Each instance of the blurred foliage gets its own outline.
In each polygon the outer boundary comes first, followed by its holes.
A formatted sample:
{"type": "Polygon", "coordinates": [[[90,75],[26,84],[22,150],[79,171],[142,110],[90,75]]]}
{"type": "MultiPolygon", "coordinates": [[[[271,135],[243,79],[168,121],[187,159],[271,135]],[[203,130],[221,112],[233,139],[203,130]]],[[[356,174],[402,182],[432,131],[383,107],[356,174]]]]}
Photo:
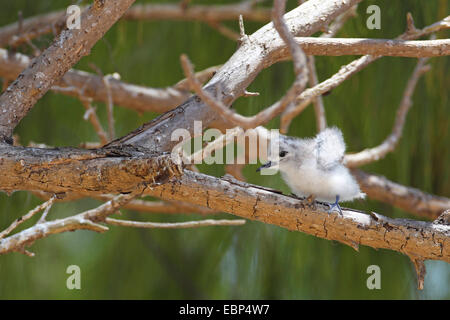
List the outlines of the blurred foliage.
{"type": "MultiPolygon", "coordinates": [[[[424,292],[417,292],[415,274],[407,257],[392,251],[374,249],[362,246],[359,253],[344,245],[257,222],[249,222],[243,227],[216,227],[181,230],[142,230],[113,227],[105,234],[80,231],[53,236],[35,243],[30,250],[37,254],[33,259],[17,253],[0,256],[0,298],[76,299],[80,298],[191,299],[199,298],[224,299],[381,299],[450,298],[450,264],[428,260],[424,292]],[[66,289],[66,268],[73,264],[80,266],[82,273],[82,290],[66,289]],[[382,274],[382,290],[367,290],[367,267],[373,264],[380,266],[382,274]]],[[[93,49],[91,55],[82,59],[75,68],[93,72],[88,63],[93,63],[105,73],[119,72],[124,81],[154,87],[164,87],[174,84],[183,77],[179,62],[180,53],[187,53],[198,70],[226,62],[236,49],[236,44],[201,22],[166,21],[136,22],[119,21],[93,49]]],[[[397,149],[382,160],[366,166],[366,170],[434,194],[450,196],[450,132],[449,127],[450,101],[450,60],[445,57],[431,59],[432,70],[421,79],[413,97],[414,103],[408,116],[403,136],[397,149]]],[[[324,97],[328,123],[342,128],[350,152],[377,145],[390,133],[397,108],[407,81],[416,63],[416,59],[400,58],[381,58],[324,97]]],[[[77,99],[48,92],[15,130],[24,146],[31,141],[57,146],[75,146],[84,141],[98,141],[90,124],[83,120],[84,109],[77,99]]],[[[412,12],[418,29],[449,15],[449,0],[422,1],[418,0],[378,1],[363,1],[359,6],[357,18],[351,19],[339,33],[340,37],[392,38],[404,32],[406,12],[412,12]],[[382,30],[367,30],[366,25],[366,9],[371,3],[381,6],[382,30]]],[[[286,61],[263,71],[248,89],[262,93],[259,97],[239,98],[233,106],[244,115],[254,114],[280,98],[293,81],[292,63],[286,61]]],[[[19,10],[27,17],[68,7],[73,1],[58,1],[0,0],[0,26],[16,21],[19,10]]],[[[0,194],[0,225],[2,229],[41,201],[27,192],[16,192],[12,195],[0,194]]],[[[153,113],[139,114],[121,107],[115,107],[116,135],[123,135],[157,115],[153,113]]],[[[292,123],[289,134],[296,136],[312,136],[316,131],[313,108],[309,108],[292,123]]],[[[57,203],[50,213],[50,219],[68,216],[96,206],[99,202],[92,200],[82,200],[70,203],[57,203]]],[[[316,57],[319,79],[324,80],[356,57],[316,57]]],[[[256,164],[243,169],[248,181],[290,192],[278,176],[260,176],[255,173],[256,164]]],[[[370,200],[349,205],[356,208],[375,211],[391,217],[414,217],[388,205],[370,200]]],[[[126,217],[144,221],[179,221],[203,218],[197,215],[140,214],[123,210],[126,217]]],[[[222,166],[203,166],[204,172],[218,176],[224,173],[222,166]]],[[[106,115],[104,104],[96,103],[99,115],[106,128],[106,115]]],[[[249,34],[258,29],[262,24],[246,21],[246,29],[249,34]]],[[[52,41],[51,36],[33,42],[42,49],[52,41]]],[[[193,0],[194,4],[228,2],[193,0]]],[[[237,30],[237,22],[225,22],[227,26],[237,30]]],[[[437,38],[448,38],[449,32],[440,32],[437,38]]],[[[279,122],[276,118],[268,127],[276,128],[279,122]]],[[[294,8],[296,1],[290,1],[287,8],[294,8]]],[[[29,48],[21,47],[22,52],[30,52],[29,48]]]]}

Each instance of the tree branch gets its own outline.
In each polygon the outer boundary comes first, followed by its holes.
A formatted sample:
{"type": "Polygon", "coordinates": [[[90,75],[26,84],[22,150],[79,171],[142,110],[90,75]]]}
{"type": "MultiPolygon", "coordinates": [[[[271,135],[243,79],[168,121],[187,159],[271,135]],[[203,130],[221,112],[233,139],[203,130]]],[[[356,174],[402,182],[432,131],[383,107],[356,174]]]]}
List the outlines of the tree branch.
{"type": "Polygon", "coordinates": [[[144,149],[139,149],[131,147],[109,148],[90,150],[67,148],[47,149],[16,147],[3,144],[0,148],[0,172],[7,173],[0,181],[0,190],[8,191],[21,190],[38,190],[56,193],[66,192],[85,193],[92,195],[107,194],[128,193],[143,187],[149,187],[159,183],[163,183],[172,178],[182,174],[182,168],[173,162],[169,154],[156,154],[144,149]]]}
{"type": "MultiPolygon", "coordinates": [[[[132,6],[126,11],[122,17],[125,20],[185,20],[189,21],[194,20],[206,22],[219,22],[229,20],[237,20],[241,13],[246,20],[252,21],[265,22],[270,21],[270,8],[256,7],[249,1],[245,1],[239,4],[234,3],[226,5],[190,5],[184,8],[178,4],[136,4],[132,6]]],[[[19,26],[19,22],[14,23],[0,28],[0,47],[4,47],[8,45],[15,46],[26,41],[51,32],[55,29],[62,29],[65,25],[67,17],[65,10],[61,10],[28,18],[23,20],[20,34],[18,34],[19,26]]]]}
{"type": "Polygon", "coordinates": [[[150,229],[154,228],[167,229],[176,229],[193,228],[209,226],[236,226],[245,224],[246,220],[241,219],[227,220],[224,219],[220,220],[216,220],[210,219],[194,221],[171,223],[140,222],[124,220],[120,220],[111,218],[106,218],[105,221],[108,224],[119,226],[131,227],[140,228],[146,228],[150,229]]]}
{"type": "MultiPolygon", "coordinates": [[[[254,79],[260,71],[274,63],[277,57],[272,54],[285,43],[278,35],[272,23],[268,24],[248,37],[249,41],[245,41],[223,67],[219,70],[205,87],[204,90],[211,94],[215,94],[215,98],[228,107],[235,99],[244,94],[247,87],[254,79]]],[[[218,114],[196,97],[192,97],[177,108],[146,124],[129,134],[109,144],[112,145],[129,144],[142,146],[155,150],[170,150],[177,143],[171,140],[171,134],[175,128],[185,128],[192,134],[195,121],[201,120],[205,127],[219,119],[218,114]]],[[[311,0],[286,14],[284,19],[288,28],[293,35],[302,36],[307,36],[319,30],[333,19],[362,0],[350,0],[346,1],[334,0],[311,0]]]]}
{"type": "Polygon", "coordinates": [[[366,193],[369,198],[389,204],[410,213],[430,219],[435,219],[446,210],[450,208],[450,199],[445,197],[438,196],[426,193],[422,191],[411,187],[407,187],[391,181],[382,176],[368,173],[358,169],[353,169],[352,173],[357,179],[362,191],[366,193]]]}
{"type": "MultiPolygon", "coordinates": [[[[316,38],[312,37],[300,38],[295,38],[296,43],[300,45],[307,55],[337,56],[346,55],[364,55],[387,56],[410,57],[420,58],[423,57],[433,57],[446,56],[450,55],[450,39],[426,40],[401,40],[379,39],[357,38],[316,38]]],[[[286,56],[282,49],[279,54],[284,57],[286,56]]]]}
{"type": "Polygon", "coordinates": [[[56,198],[56,197],[53,196],[47,201],[39,205],[35,208],[34,209],[29,211],[28,213],[14,221],[10,226],[0,233],[0,239],[4,238],[6,236],[19,226],[19,225],[33,217],[36,214],[41,211],[51,207],[54,202],[56,198]]]}
{"type": "MultiPolygon", "coordinates": [[[[363,69],[371,63],[382,57],[380,56],[365,55],[340,68],[338,72],[328,79],[311,88],[306,89],[296,100],[296,104],[289,107],[285,110],[281,117],[280,129],[282,133],[286,133],[293,118],[300,113],[312,102],[314,98],[327,92],[333,89],[352,76],[363,69]]],[[[443,29],[450,28],[450,16],[420,30],[415,29],[413,30],[409,29],[404,33],[398,37],[398,40],[411,40],[443,29]]]]}
{"type": "Polygon", "coordinates": [[[93,5],[81,14],[81,29],[64,30],[42,54],[33,60],[29,67],[24,71],[17,78],[0,97],[0,107],[2,111],[0,115],[0,136],[5,141],[9,141],[15,127],[41,97],[77,62],[84,56],[89,54],[91,48],[120,17],[135,0],[111,0],[97,5],[93,5]]]}
{"type": "MultiPolygon", "coordinates": [[[[186,79],[181,80],[176,84],[167,88],[151,88],[128,83],[115,79],[109,79],[113,103],[140,112],[151,111],[161,113],[168,111],[172,109],[189,98],[191,95],[189,86],[186,79]]],[[[78,92],[70,89],[75,87],[78,90],[83,90],[84,96],[100,102],[107,103],[107,94],[102,77],[91,73],[72,69],[65,74],[59,83],[51,88],[57,92],[73,96],[78,96],[78,92]],[[63,91],[54,89],[67,88],[63,91]]],[[[0,48],[0,77],[10,80],[14,80],[30,63],[30,57],[19,53],[15,53],[0,48]]],[[[221,66],[215,66],[206,69],[195,74],[196,78],[203,83],[210,79],[219,68],[221,66]]]]}
{"type": "Polygon", "coordinates": [[[279,226],[291,230],[304,232],[318,237],[341,242],[357,249],[360,244],[377,248],[382,248],[396,251],[425,260],[429,259],[450,262],[450,226],[426,222],[403,219],[393,219],[373,213],[369,214],[349,209],[343,209],[343,217],[336,214],[328,215],[328,207],[317,203],[297,199],[269,191],[264,188],[245,183],[232,179],[221,179],[194,172],[186,171],[184,175],[176,182],[160,186],[145,192],[148,194],[171,200],[184,200],[213,209],[230,213],[245,218],[279,226]]]}
{"type": "MultiPolygon", "coordinates": [[[[86,211],[77,215],[65,218],[47,222],[42,222],[9,237],[0,240],[0,254],[3,254],[16,251],[23,252],[25,247],[32,245],[35,241],[49,236],[49,235],[84,229],[99,232],[104,232],[108,230],[108,228],[98,223],[100,221],[104,221],[107,216],[116,212],[119,208],[132,199],[136,195],[132,194],[120,195],[96,208],[91,210],[86,211]]],[[[35,254],[30,254],[28,255],[32,256],[35,254]]]]}
{"type": "Polygon", "coordinates": [[[395,123],[391,133],[379,146],[363,150],[363,151],[353,154],[346,155],[343,162],[349,167],[358,167],[381,159],[394,150],[400,140],[405,122],[406,116],[412,104],[412,97],[414,90],[421,75],[422,75],[431,68],[425,64],[427,60],[426,58],[421,58],[417,64],[408,82],[396,116],[395,123]]]}

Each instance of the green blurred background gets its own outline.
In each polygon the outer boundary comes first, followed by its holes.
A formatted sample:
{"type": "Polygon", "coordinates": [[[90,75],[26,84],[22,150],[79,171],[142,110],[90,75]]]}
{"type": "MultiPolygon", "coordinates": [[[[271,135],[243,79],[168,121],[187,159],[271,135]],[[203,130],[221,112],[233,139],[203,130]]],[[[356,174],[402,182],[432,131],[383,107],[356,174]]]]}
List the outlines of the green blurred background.
{"type": "MultiPolygon", "coordinates": [[[[198,299],[450,299],[450,265],[444,262],[428,261],[424,292],[416,291],[416,277],[409,259],[400,253],[361,246],[359,253],[344,245],[257,222],[250,222],[240,227],[214,227],[180,230],[142,230],[112,226],[106,234],[81,231],[56,235],[37,242],[29,249],[37,254],[33,259],[18,253],[0,256],[0,299],[54,299],[198,299]],[[77,264],[81,269],[81,290],[67,290],[66,285],[66,267],[77,264]],[[381,290],[367,290],[367,267],[374,264],[381,267],[381,290]]],[[[198,70],[224,63],[236,49],[237,45],[203,23],[175,21],[126,22],[120,21],[95,45],[90,56],[83,58],[75,67],[94,73],[88,64],[92,62],[106,74],[118,71],[124,81],[151,87],[171,86],[183,77],[178,56],[187,53],[198,70]]],[[[432,69],[420,80],[413,97],[413,106],[408,115],[403,136],[396,150],[384,159],[366,166],[365,170],[383,175],[394,181],[438,195],[450,197],[450,126],[450,58],[431,58],[432,69]]],[[[377,145],[390,133],[395,115],[407,81],[416,63],[415,59],[386,57],[377,61],[324,97],[328,123],[342,128],[350,152],[377,145]]],[[[56,146],[76,146],[83,141],[98,141],[90,123],[83,120],[84,109],[77,99],[48,92],[15,130],[24,146],[31,141],[56,146]]],[[[429,25],[450,14],[449,0],[362,1],[358,9],[358,17],[348,21],[338,37],[393,38],[404,32],[406,12],[412,12],[417,28],[429,25]],[[366,25],[366,8],[373,3],[381,6],[382,30],[367,30],[366,25]]],[[[293,81],[292,63],[284,62],[264,70],[248,89],[262,93],[259,97],[239,98],[234,105],[238,112],[249,116],[281,98],[293,81]]],[[[68,7],[73,1],[0,0],[0,26],[15,22],[20,10],[25,18],[68,7]]],[[[0,228],[4,229],[15,219],[42,201],[26,192],[16,192],[11,195],[0,193],[0,228]]],[[[139,114],[121,107],[115,107],[116,135],[121,136],[157,115],[153,113],[139,114]]],[[[86,199],[78,201],[53,205],[49,218],[58,218],[75,214],[98,205],[98,201],[86,199]]],[[[313,108],[309,108],[291,124],[289,135],[304,137],[314,135],[316,131],[313,108]]],[[[326,79],[356,57],[316,57],[319,80],[326,79]]],[[[391,217],[417,218],[390,206],[370,200],[353,203],[351,207],[375,211],[391,217]]],[[[124,211],[126,218],[144,221],[181,221],[204,218],[199,215],[178,215],[148,214],[124,211]]],[[[260,176],[255,173],[256,164],[243,169],[248,181],[289,192],[279,176],[260,176]]],[[[217,176],[224,175],[224,166],[202,166],[204,172],[217,176]]],[[[96,103],[99,115],[106,129],[106,112],[103,104],[96,103]]],[[[249,34],[261,27],[262,23],[246,22],[246,30],[249,34]]],[[[41,49],[49,45],[51,36],[33,42],[41,49]]],[[[193,4],[227,3],[227,1],[208,1],[192,0],[193,4]]],[[[275,118],[267,127],[277,128],[280,120],[275,118]]],[[[237,31],[237,21],[224,23],[237,31]]],[[[437,38],[449,38],[449,32],[440,32],[437,38]]],[[[289,1],[288,9],[293,8],[297,1],[289,1]]],[[[30,52],[29,48],[22,47],[21,52],[30,52]]],[[[221,213],[217,218],[231,217],[221,213]]]]}

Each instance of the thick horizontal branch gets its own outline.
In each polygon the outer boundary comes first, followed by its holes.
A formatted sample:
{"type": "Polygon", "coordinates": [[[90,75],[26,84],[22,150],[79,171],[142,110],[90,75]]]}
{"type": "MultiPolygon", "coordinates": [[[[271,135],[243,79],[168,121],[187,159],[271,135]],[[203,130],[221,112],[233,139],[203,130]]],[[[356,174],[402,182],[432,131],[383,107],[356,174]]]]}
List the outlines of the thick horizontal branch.
{"type": "Polygon", "coordinates": [[[226,212],[245,218],[279,226],[290,230],[301,231],[319,237],[344,243],[356,249],[361,245],[398,251],[416,259],[425,260],[429,259],[450,262],[450,226],[441,224],[403,219],[393,219],[373,213],[369,215],[361,212],[343,208],[343,217],[338,214],[328,214],[328,207],[308,200],[301,200],[272,192],[267,189],[245,183],[229,178],[221,179],[194,172],[186,171],[184,175],[175,182],[166,184],[146,191],[145,193],[168,200],[181,200],[226,212]]]}
{"type": "MultiPolygon", "coordinates": [[[[429,57],[446,56],[450,55],[450,39],[428,40],[400,40],[378,39],[356,38],[320,38],[308,37],[306,38],[295,38],[296,41],[308,55],[321,55],[330,56],[353,55],[361,55],[388,56],[411,57],[429,57]]],[[[285,56],[284,49],[280,55],[285,56]]]]}
{"type": "Polygon", "coordinates": [[[84,56],[88,55],[93,46],[122,15],[135,0],[111,0],[109,1],[97,1],[90,7],[83,12],[80,18],[81,24],[81,29],[65,29],[56,37],[51,46],[34,59],[31,63],[6,90],[0,97],[0,135],[5,141],[9,141],[15,127],[41,97],[77,62],[84,56]]]}
{"type": "MultiPolygon", "coordinates": [[[[129,108],[139,112],[151,111],[160,113],[167,112],[186,100],[191,96],[187,82],[183,80],[173,86],[165,88],[153,88],[131,84],[117,79],[110,79],[109,83],[114,104],[129,108]]],[[[83,91],[84,96],[94,99],[96,101],[107,102],[107,95],[102,77],[91,73],[72,69],[67,72],[63,77],[61,81],[57,84],[56,92],[74,96],[78,95],[77,90],[71,90],[72,87],[83,91]],[[67,90],[57,90],[59,88],[67,88],[67,90]]],[[[20,53],[16,53],[0,48],[0,77],[10,80],[14,80],[29,64],[31,60],[29,57],[20,53]]],[[[215,66],[196,73],[196,78],[202,83],[210,79],[219,68],[215,66]]]]}
{"type": "Polygon", "coordinates": [[[352,172],[357,179],[362,191],[366,193],[369,198],[384,202],[408,212],[431,219],[435,219],[446,210],[450,208],[450,199],[445,197],[438,196],[426,193],[418,189],[405,186],[389,180],[383,176],[371,174],[357,169],[352,170],[352,172]]]}
{"type": "Polygon", "coordinates": [[[0,172],[3,176],[0,182],[0,190],[8,191],[21,190],[37,190],[57,193],[68,192],[98,194],[113,193],[128,193],[141,188],[165,182],[171,178],[182,174],[182,169],[172,161],[170,155],[155,155],[150,152],[129,147],[125,148],[114,148],[90,150],[67,148],[47,149],[16,147],[5,145],[0,145],[0,172]]]}

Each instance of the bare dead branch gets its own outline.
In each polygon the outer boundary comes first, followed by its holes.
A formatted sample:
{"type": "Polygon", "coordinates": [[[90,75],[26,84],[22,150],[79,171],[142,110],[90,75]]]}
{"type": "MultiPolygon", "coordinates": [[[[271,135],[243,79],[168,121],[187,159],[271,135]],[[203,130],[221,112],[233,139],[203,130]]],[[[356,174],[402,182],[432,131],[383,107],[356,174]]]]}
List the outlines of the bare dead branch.
{"type": "Polygon", "coordinates": [[[172,177],[176,177],[182,174],[182,168],[174,162],[169,154],[155,154],[144,149],[137,149],[132,147],[110,148],[90,150],[67,148],[47,149],[16,147],[3,144],[0,148],[0,172],[5,174],[0,181],[0,190],[10,191],[19,190],[38,190],[56,193],[67,192],[82,193],[88,193],[92,195],[126,193],[142,188],[151,187],[156,184],[165,182],[172,177]]]}
{"type": "Polygon", "coordinates": [[[100,6],[93,6],[83,12],[80,20],[82,25],[80,29],[64,30],[61,33],[54,41],[51,46],[44,51],[39,57],[35,58],[29,67],[25,70],[19,76],[0,97],[0,107],[2,111],[0,114],[0,135],[5,141],[9,141],[15,127],[34,105],[38,99],[44,95],[72,66],[84,56],[89,54],[91,48],[120,17],[135,0],[113,0],[105,2],[100,6]]]}
{"type": "Polygon", "coordinates": [[[424,286],[424,279],[426,274],[426,270],[424,262],[424,260],[420,259],[416,259],[415,257],[411,256],[410,257],[411,261],[412,261],[415,268],[416,273],[417,277],[418,288],[419,290],[423,290],[424,286]]]}
{"type": "MultiPolygon", "coordinates": [[[[199,97],[227,121],[232,123],[245,129],[254,128],[268,122],[276,115],[284,110],[306,86],[307,79],[306,58],[300,47],[296,43],[294,39],[283,21],[284,3],[276,1],[274,7],[273,16],[274,26],[279,33],[282,39],[286,42],[294,62],[294,70],[296,74],[296,79],[294,83],[283,98],[275,107],[264,110],[252,117],[245,117],[234,112],[226,106],[219,100],[210,95],[195,78],[192,66],[186,55],[181,55],[181,62],[185,75],[190,82],[193,89],[199,97]]],[[[245,32],[241,15],[240,24],[240,36],[241,42],[250,41],[245,32]]]]}
{"type": "MultiPolygon", "coordinates": [[[[183,102],[191,96],[186,78],[176,84],[167,88],[151,88],[132,84],[121,81],[117,79],[110,79],[109,83],[112,95],[113,103],[140,112],[151,111],[161,113],[171,110],[179,104],[183,102]]],[[[96,101],[107,103],[107,95],[102,77],[97,75],[82,71],[72,69],[65,74],[60,82],[55,85],[59,89],[65,87],[72,88],[83,89],[84,96],[91,98],[96,101]]],[[[0,77],[10,80],[14,80],[30,63],[30,57],[19,53],[15,53],[0,48],[0,77]]],[[[196,73],[196,77],[202,83],[208,80],[213,76],[220,66],[215,66],[196,73]]],[[[58,89],[58,92],[74,96],[79,96],[76,92],[72,90],[62,91],[58,89]]],[[[51,87],[54,91],[55,86],[51,87]]]]}
{"type": "Polygon", "coordinates": [[[337,17],[335,21],[329,26],[327,32],[324,33],[319,37],[324,38],[331,38],[335,36],[349,18],[357,16],[357,8],[357,4],[351,8],[347,11],[337,17]]]}
{"type": "Polygon", "coordinates": [[[17,219],[7,228],[4,231],[0,232],[0,239],[2,239],[9,234],[21,224],[26,221],[33,217],[35,214],[43,210],[47,210],[47,208],[51,208],[51,207],[54,202],[56,198],[56,197],[53,196],[47,201],[39,205],[33,209],[31,210],[26,214],[17,219]]]}
{"type": "Polygon", "coordinates": [[[129,20],[186,20],[209,21],[214,21],[237,20],[240,14],[247,20],[252,21],[266,22],[270,20],[270,9],[266,8],[255,7],[248,1],[242,1],[244,2],[221,5],[190,5],[184,9],[178,5],[170,4],[136,4],[127,11],[123,18],[129,20]]]}
{"type": "Polygon", "coordinates": [[[115,124],[113,112],[114,104],[113,105],[112,95],[111,91],[110,80],[112,77],[111,75],[107,75],[103,77],[103,81],[105,86],[105,90],[107,94],[107,105],[106,103],[107,108],[108,122],[108,127],[109,139],[110,141],[114,139],[115,137],[115,124]]]}
{"type": "Polygon", "coordinates": [[[384,158],[387,154],[395,149],[402,135],[404,125],[407,114],[412,104],[412,97],[414,90],[421,75],[428,71],[431,68],[425,64],[427,60],[426,58],[421,58],[417,64],[408,82],[396,116],[395,122],[391,133],[380,145],[375,147],[366,149],[358,153],[346,155],[344,159],[345,164],[349,167],[358,167],[384,158]]]}
{"type": "MultiPolygon", "coordinates": [[[[313,88],[309,88],[302,92],[296,100],[296,104],[287,108],[281,117],[280,132],[286,133],[293,118],[300,113],[312,102],[314,98],[331,90],[373,62],[380,58],[380,56],[365,55],[340,68],[338,72],[328,79],[320,83],[313,88]]],[[[409,40],[417,38],[424,35],[444,29],[450,28],[450,16],[420,30],[417,30],[413,33],[409,30],[398,37],[397,40],[409,40]]]]}
{"type": "MultiPolygon", "coordinates": [[[[328,28],[327,32],[322,34],[320,37],[323,38],[330,38],[335,36],[345,23],[350,17],[356,16],[357,4],[349,10],[338,16],[331,26],[328,28]]],[[[313,100],[316,119],[316,127],[319,132],[325,129],[327,126],[325,110],[323,100],[321,94],[313,100]]],[[[308,79],[310,87],[314,87],[319,83],[315,64],[315,60],[314,56],[308,56],[307,59],[308,75],[309,79],[308,79]]]]}
{"type": "MultiPolygon", "coordinates": [[[[296,43],[300,45],[307,55],[313,55],[335,56],[346,55],[364,55],[387,56],[410,57],[420,58],[423,57],[433,57],[446,56],[450,55],[450,39],[424,40],[400,40],[378,39],[356,38],[316,38],[312,37],[302,38],[295,38],[296,43]]],[[[279,54],[285,56],[282,50],[279,54]]]]}
{"type": "MultiPolygon", "coordinates": [[[[204,90],[211,94],[215,94],[215,98],[228,107],[234,100],[243,95],[247,87],[261,70],[276,62],[279,57],[273,54],[278,51],[280,47],[285,47],[284,41],[278,36],[273,24],[268,24],[249,36],[250,40],[242,44],[235,53],[210,81],[204,90]]],[[[110,143],[110,145],[130,144],[143,146],[150,149],[170,151],[176,142],[170,140],[171,134],[175,128],[185,128],[192,134],[195,121],[202,120],[204,128],[221,118],[215,111],[196,97],[192,97],[177,108],[153,120],[127,135],[110,143]]],[[[292,34],[296,36],[307,36],[321,29],[325,25],[360,1],[356,0],[341,1],[337,0],[311,0],[291,11],[284,16],[287,25],[292,34]]]]}
{"type": "Polygon", "coordinates": [[[141,212],[154,213],[180,214],[194,213],[203,214],[213,214],[218,212],[201,206],[193,205],[185,202],[179,201],[165,202],[157,201],[159,202],[154,201],[150,202],[151,201],[140,200],[136,199],[131,201],[124,206],[124,208],[141,212]]]}
{"type": "MultiPolygon", "coordinates": [[[[218,71],[221,66],[222,65],[217,65],[219,66],[214,66],[195,73],[195,77],[199,82],[203,83],[211,79],[212,76],[218,71]]],[[[186,78],[181,80],[173,86],[173,89],[187,91],[192,90],[189,83],[188,78],[187,80],[186,78]]]]}
{"type": "MultiPolygon", "coordinates": [[[[270,21],[270,8],[253,7],[247,0],[239,4],[219,5],[189,5],[186,9],[176,4],[138,4],[134,5],[127,10],[122,17],[122,19],[129,20],[194,20],[208,22],[219,22],[229,20],[237,20],[239,15],[242,14],[246,20],[252,21],[265,22],[270,21]]],[[[11,46],[16,46],[24,42],[52,32],[54,28],[58,29],[62,29],[65,24],[67,19],[65,10],[61,10],[29,18],[22,21],[21,33],[17,34],[19,22],[14,23],[0,28],[0,47],[11,46]]]]}
{"type": "Polygon", "coordinates": [[[105,221],[108,224],[118,226],[154,229],[152,228],[169,229],[176,229],[193,228],[209,226],[237,226],[245,224],[246,220],[241,219],[227,220],[224,219],[220,220],[216,220],[210,219],[204,220],[183,222],[173,223],[166,223],[144,222],[131,221],[125,220],[121,220],[110,218],[106,218],[105,221]]]}
{"type": "MultiPolygon", "coordinates": [[[[186,214],[193,213],[206,215],[218,213],[210,209],[180,201],[151,201],[139,199],[132,199],[122,207],[126,209],[137,211],[144,213],[175,214],[186,214]]],[[[64,196],[56,200],[59,202],[65,202],[77,200],[88,197],[103,201],[108,201],[114,199],[114,195],[93,195],[88,192],[87,194],[68,193],[64,193],[64,196]]],[[[31,191],[31,193],[36,196],[46,201],[50,199],[53,195],[47,192],[36,190],[31,191]]]]}
{"type": "Polygon", "coordinates": [[[57,24],[64,25],[66,22],[66,11],[57,11],[25,19],[0,28],[0,47],[11,46],[16,46],[24,42],[52,32],[53,26],[57,24]],[[21,31],[18,35],[17,32],[20,29],[21,31]],[[21,22],[22,26],[18,27],[21,22]]]}
{"type": "Polygon", "coordinates": [[[0,254],[3,254],[16,251],[23,252],[25,247],[33,244],[36,240],[45,238],[51,235],[65,232],[85,229],[98,232],[104,232],[108,230],[108,228],[98,223],[104,221],[107,216],[113,214],[122,206],[133,198],[136,194],[128,194],[126,195],[120,195],[96,208],[79,214],[62,219],[39,223],[31,227],[9,237],[0,240],[0,254]]]}
{"type": "Polygon", "coordinates": [[[176,182],[160,186],[145,192],[165,199],[182,200],[233,214],[248,219],[255,220],[293,230],[307,233],[322,238],[338,241],[357,249],[359,244],[379,248],[383,248],[393,250],[425,260],[429,259],[450,262],[450,226],[427,222],[402,219],[393,219],[373,213],[369,215],[355,210],[343,209],[343,217],[336,214],[328,215],[328,207],[314,202],[304,201],[268,191],[267,189],[235,180],[217,178],[194,172],[188,171],[176,182]]]}
{"type": "Polygon", "coordinates": [[[420,190],[393,182],[382,176],[368,173],[358,169],[353,169],[352,173],[357,179],[362,191],[366,193],[368,197],[391,205],[413,214],[430,219],[436,219],[441,213],[450,208],[450,199],[447,198],[426,193],[420,190]]]}

